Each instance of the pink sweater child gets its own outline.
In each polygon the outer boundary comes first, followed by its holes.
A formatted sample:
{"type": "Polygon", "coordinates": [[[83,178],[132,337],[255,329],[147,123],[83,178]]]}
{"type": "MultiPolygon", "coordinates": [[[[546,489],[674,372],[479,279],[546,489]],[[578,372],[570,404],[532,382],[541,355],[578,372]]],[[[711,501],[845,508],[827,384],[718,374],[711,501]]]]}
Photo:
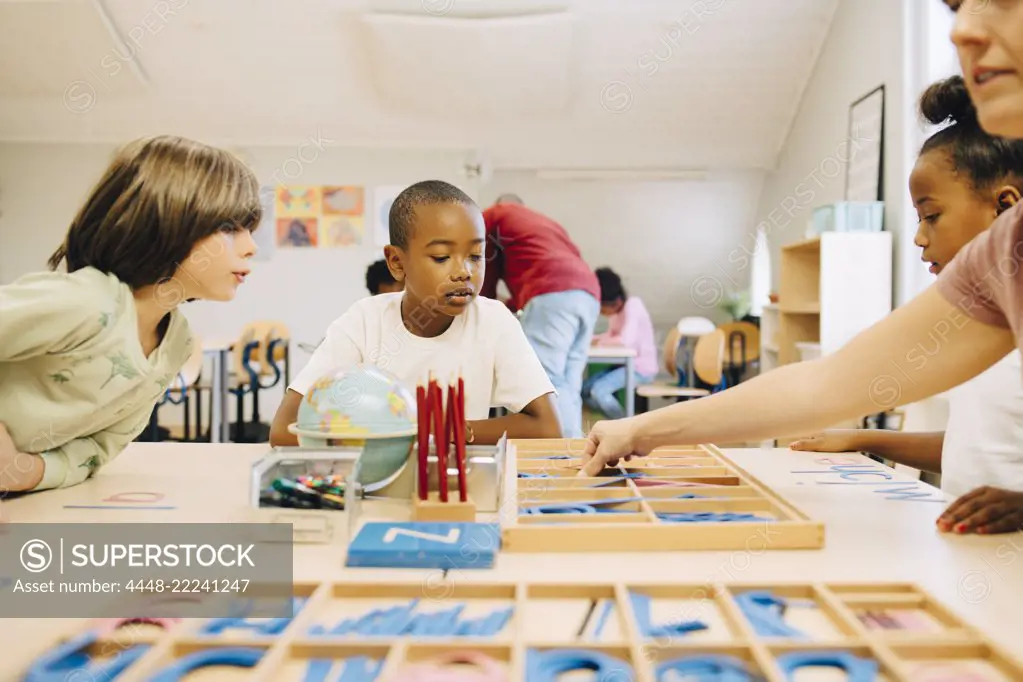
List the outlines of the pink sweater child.
{"type": "Polygon", "coordinates": [[[651,379],[658,373],[658,362],[652,322],[649,314],[641,299],[630,295],[618,311],[609,315],[609,328],[606,333],[594,335],[593,344],[601,346],[627,347],[636,350],[637,356],[634,362],[635,373],[651,379]]]}

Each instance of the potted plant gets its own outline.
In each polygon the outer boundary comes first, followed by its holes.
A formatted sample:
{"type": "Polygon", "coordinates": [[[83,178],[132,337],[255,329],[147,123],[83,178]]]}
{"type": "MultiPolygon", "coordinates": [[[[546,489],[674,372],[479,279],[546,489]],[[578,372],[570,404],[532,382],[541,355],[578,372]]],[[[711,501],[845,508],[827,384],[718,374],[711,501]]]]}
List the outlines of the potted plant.
{"type": "Polygon", "coordinates": [[[723,297],[718,307],[731,317],[732,321],[739,321],[746,317],[750,312],[752,308],[750,295],[748,291],[731,292],[723,297]]]}

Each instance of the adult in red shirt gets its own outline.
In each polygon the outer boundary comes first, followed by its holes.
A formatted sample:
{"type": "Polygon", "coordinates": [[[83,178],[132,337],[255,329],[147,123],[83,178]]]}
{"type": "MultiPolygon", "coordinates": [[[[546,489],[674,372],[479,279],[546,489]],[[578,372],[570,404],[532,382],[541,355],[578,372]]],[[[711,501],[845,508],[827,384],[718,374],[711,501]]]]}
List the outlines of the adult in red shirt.
{"type": "Polygon", "coordinates": [[[498,281],[503,280],[512,296],[506,304],[515,312],[521,311],[520,319],[525,333],[557,391],[557,402],[563,437],[582,438],[582,381],[595,324],[599,314],[600,287],[596,275],[587,264],[565,230],[555,221],[525,206],[517,195],[503,194],[494,205],[483,212],[487,236],[487,264],[481,295],[496,299],[498,281]]]}

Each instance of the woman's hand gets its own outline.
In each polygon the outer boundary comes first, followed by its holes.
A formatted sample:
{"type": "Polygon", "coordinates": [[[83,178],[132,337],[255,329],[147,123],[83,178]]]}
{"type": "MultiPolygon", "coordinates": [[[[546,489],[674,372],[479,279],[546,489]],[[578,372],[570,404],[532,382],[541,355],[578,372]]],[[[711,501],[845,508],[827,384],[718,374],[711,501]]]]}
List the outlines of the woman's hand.
{"type": "Polygon", "coordinates": [[[607,466],[615,466],[621,459],[630,460],[632,456],[646,456],[653,449],[639,444],[637,422],[635,417],[623,419],[597,422],[590,431],[585,444],[582,459],[582,466],[578,476],[596,476],[607,466]]]}

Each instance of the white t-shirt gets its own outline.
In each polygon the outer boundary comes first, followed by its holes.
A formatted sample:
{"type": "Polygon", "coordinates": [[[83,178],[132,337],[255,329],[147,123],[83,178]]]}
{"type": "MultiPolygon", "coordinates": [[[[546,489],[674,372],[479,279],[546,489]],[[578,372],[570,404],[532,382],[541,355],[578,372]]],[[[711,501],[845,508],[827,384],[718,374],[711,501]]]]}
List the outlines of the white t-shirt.
{"type": "Polygon", "coordinates": [[[949,413],[942,450],[942,490],[955,498],[984,485],[1023,491],[1023,369],[1020,352],[1015,349],[1003,359],[975,378],[948,391],[949,413]]]}
{"type": "Polygon", "coordinates": [[[368,297],[357,302],[328,328],[326,337],[288,388],[304,395],[312,383],[326,375],[358,363],[372,364],[397,376],[413,393],[419,383],[426,384],[431,373],[444,386],[460,374],[464,381],[467,420],[487,420],[491,407],[502,407],[516,414],[536,398],[556,391],[516,318],[503,303],[478,296],[442,335],[432,338],[416,337],[403,325],[400,308],[403,292],[368,297]]]}

